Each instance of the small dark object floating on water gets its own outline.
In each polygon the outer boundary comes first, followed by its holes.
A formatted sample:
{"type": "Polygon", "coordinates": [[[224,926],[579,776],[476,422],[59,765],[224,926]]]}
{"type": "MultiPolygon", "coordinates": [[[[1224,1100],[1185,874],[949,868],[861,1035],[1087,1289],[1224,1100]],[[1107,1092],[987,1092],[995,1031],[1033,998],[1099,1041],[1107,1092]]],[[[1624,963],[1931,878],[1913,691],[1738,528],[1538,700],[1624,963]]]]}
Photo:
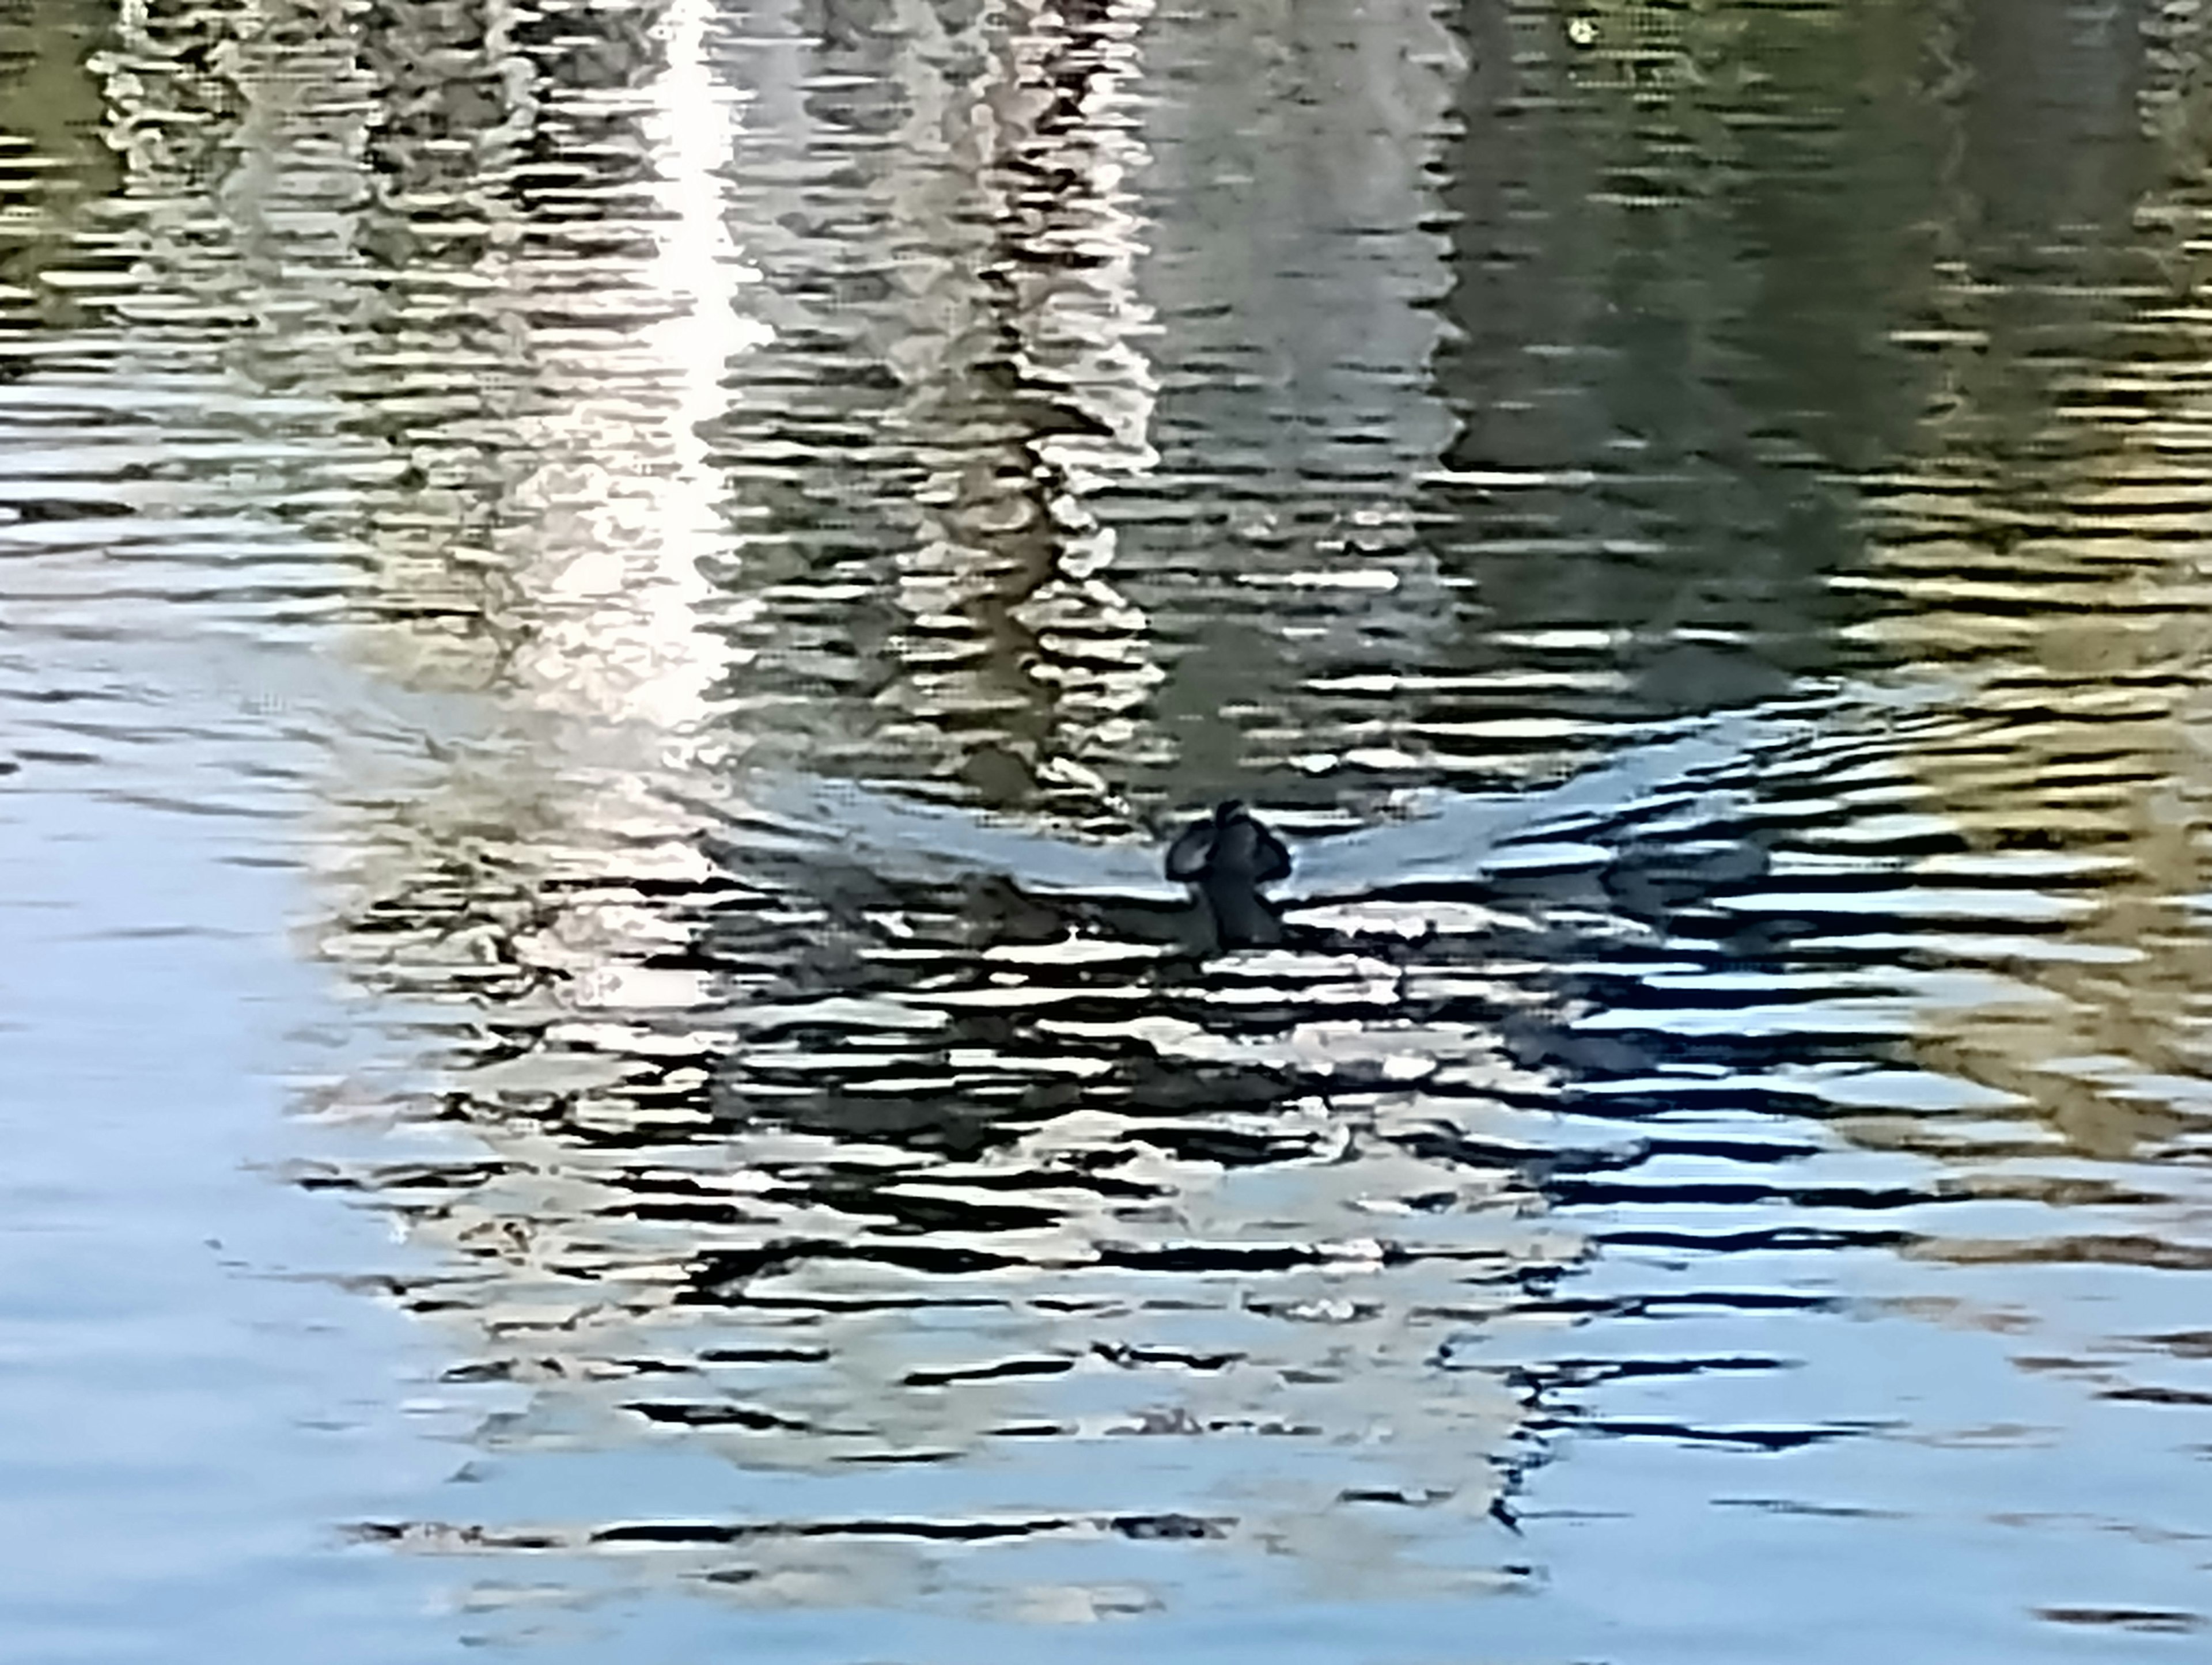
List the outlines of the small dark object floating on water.
{"type": "Polygon", "coordinates": [[[1292,867],[1288,847],[1237,799],[1218,804],[1211,816],[1188,825],[1170,844],[1164,860],[1167,878],[1191,885],[1211,915],[1219,944],[1231,948],[1280,942],[1285,931],[1278,911],[1260,892],[1260,887],[1288,878],[1292,867]]]}
{"type": "Polygon", "coordinates": [[[1824,746],[1851,757],[1875,725],[1889,732],[1913,696],[1852,696],[1820,708],[1731,714],[1690,721],[1550,784],[1481,794],[1439,787],[1404,793],[1386,819],[1287,842],[1235,799],[1182,826],[1164,854],[1148,835],[1099,842],[1028,827],[988,811],[916,798],[898,788],[794,773],[750,772],[726,798],[695,799],[687,789],[664,788],[675,802],[725,826],[708,841],[716,862],[735,873],[819,889],[852,884],[895,896],[899,886],[1006,882],[1022,898],[1109,936],[1181,943],[1195,953],[1300,939],[1285,908],[1419,894],[1449,898],[1471,887],[1558,883],[1586,874],[1630,917],[1663,920],[1715,884],[1740,889],[1764,867],[1764,854],[1737,823],[1738,809],[1770,763],[1784,759],[1802,775],[1824,746]]]}

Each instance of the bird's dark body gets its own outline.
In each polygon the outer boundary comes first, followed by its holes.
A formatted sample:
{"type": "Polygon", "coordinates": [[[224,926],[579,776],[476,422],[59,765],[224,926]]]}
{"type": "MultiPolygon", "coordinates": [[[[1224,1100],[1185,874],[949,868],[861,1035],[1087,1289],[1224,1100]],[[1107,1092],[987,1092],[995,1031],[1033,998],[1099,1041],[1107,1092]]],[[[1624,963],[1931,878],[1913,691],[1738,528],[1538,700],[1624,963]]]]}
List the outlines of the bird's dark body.
{"type": "Polygon", "coordinates": [[[1277,908],[1261,893],[1261,887],[1286,878],[1292,868],[1288,848],[1237,799],[1219,803],[1211,815],[1187,827],[1170,846],[1164,863],[1168,878],[1191,885],[1210,915],[1218,940],[1224,947],[1265,945],[1282,941],[1285,931],[1277,908]]]}

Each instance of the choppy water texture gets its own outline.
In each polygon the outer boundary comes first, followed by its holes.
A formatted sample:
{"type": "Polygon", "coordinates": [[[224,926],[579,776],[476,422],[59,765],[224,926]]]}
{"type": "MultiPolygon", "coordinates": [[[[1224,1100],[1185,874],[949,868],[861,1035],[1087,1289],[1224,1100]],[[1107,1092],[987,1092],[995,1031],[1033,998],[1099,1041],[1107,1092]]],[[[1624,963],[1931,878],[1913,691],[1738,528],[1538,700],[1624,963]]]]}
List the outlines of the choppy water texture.
{"type": "Polygon", "coordinates": [[[1,1656],[26,1660],[600,1660],[1819,1662],[2196,1658],[2212,1633],[2212,20],[2195,1],[1160,7],[1144,0],[97,8],[64,0],[0,24],[0,1243],[1,1656]],[[1295,848],[1276,941],[1235,947],[1158,866],[1172,829],[1220,797],[1251,802],[1295,848]]]}

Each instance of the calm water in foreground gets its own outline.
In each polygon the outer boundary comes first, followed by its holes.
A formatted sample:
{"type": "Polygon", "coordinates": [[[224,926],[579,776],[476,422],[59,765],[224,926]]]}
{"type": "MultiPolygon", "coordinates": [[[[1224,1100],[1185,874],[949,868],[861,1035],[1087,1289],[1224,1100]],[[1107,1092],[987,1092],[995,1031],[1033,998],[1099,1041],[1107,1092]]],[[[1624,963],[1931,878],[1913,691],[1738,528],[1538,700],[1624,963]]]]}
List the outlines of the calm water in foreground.
{"type": "Polygon", "coordinates": [[[1498,1662],[2181,1660],[2212,1633],[2212,15],[2188,0],[1163,7],[1147,0],[134,6],[53,0],[0,31],[0,1658],[27,1661],[543,1661],[1498,1662]],[[1281,943],[1223,951],[1158,872],[1163,838],[1198,805],[1241,795],[1299,846],[1281,943]]]}

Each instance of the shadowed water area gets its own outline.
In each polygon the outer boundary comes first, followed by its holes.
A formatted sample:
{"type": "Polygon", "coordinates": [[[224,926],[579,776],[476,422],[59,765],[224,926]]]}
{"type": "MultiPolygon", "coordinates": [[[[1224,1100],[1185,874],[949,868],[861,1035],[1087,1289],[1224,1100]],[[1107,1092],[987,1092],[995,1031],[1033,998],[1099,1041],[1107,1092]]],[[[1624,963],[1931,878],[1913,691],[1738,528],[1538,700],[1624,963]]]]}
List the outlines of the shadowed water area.
{"type": "Polygon", "coordinates": [[[1827,1662],[2194,1658],[2212,1633],[2212,9],[2189,0],[1163,7],[1146,2],[101,7],[62,0],[0,19],[0,1658],[611,1661],[1827,1662]],[[1169,878],[1169,841],[1231,798],[1280,836],[1291,867],[1261,896],[1169,878]]]}

